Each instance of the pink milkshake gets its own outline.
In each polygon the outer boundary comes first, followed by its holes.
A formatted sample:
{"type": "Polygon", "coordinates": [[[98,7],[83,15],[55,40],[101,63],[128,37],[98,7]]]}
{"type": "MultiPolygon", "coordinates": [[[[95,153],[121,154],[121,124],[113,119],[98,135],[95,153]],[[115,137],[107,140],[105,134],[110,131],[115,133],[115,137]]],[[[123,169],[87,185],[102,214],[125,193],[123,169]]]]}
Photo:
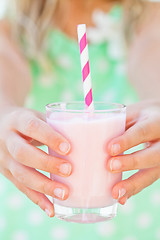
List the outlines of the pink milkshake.
{"type": "MultiPolygon", "coordinates": [[[[107,153],[107,144],[111,139],[120,135],[125,131],[125,117],[126,119],[125,108],[123,105],[115,104],[95,103],[95,109],[93,113],[88,113],[84,112],[84,103],[74,103],[68,104],[62,103],[64,104],[52,104],[47,106],[47,123],[64,136],[70,141],[72,148],[70,153],[66,158],[73,164],[73,172],[68,178],[64,178],[51,174],[51,179],[62,182],[68,186],[70,190],[69,198],[63,202],[54,198],[55,212],[57,208],[57,216],[69,221],[86,222],[93,222],[102,221],[115,216],[117,203],[113,200],[111,192],[114,185],[122,178],[121,174],[112,174],[107,171],[106,166],[107,161],[110,157],[107,153]]],[[[58,156],[53,151],[49,149],[49,154],[58,156]]]]}

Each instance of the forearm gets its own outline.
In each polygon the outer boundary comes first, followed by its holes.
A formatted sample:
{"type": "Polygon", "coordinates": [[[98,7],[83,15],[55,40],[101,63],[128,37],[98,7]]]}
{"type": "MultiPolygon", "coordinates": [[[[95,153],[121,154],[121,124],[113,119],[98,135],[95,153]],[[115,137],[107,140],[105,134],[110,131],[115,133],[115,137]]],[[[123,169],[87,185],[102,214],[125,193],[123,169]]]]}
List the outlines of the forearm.
{"type": "Polygon", "coordinates": [[[160,67],[159,63],[160,55],[160,32],[159,28],[160,10],[160,3],[147,3],[145,10],[145,18],[143,15],[143,22],[141,19],[141,24],[139,24],[135,30],[134,38],[132,42],[129,47],[128,71],[128,75],[132,85],[134,86],[139,94],[140,100],[145,100],[154,98],[155,99],[160,100],[160,96],[159,92],[160,86],[160,67]]]}
{"type": "Polygon", "coordinates": [[[18,48],[9,36],[1,29],[0,30],[0,106],[2,107],[8,104],[22,106],[24,103],[26,97],[31,87],[31,78],[29,68],[27,63],[18,48]]]}
{"type": "Polygon", "coordinates": [[[8,103],[8,104],[19,105],[23,105],[24,102],[29,90],[29,83],[26,82],[25,79],[27,76],[29,79],[29,74],[27,73],[27,69],[25,69],[21,68],[20,64],[15,60],[17,59],[11,59],[7,56],[5,56],[0,53],[0,105],[8,103]]]}
{"type": "Polygon", "coordinates": [[[131,83],[136,90],[139,96],[140,100],[144,100],[153,99],[160,100],[160,95],[159,91],[160,87],[160,69],[159,65],[160,53],[160,39],[158,40],[152,39],[149,41],[148,39],[144,40],[140,39],[138,40],[137,38],[137,41],[131,50],[130,55],[128,69],[128,76],[131,83]]]}

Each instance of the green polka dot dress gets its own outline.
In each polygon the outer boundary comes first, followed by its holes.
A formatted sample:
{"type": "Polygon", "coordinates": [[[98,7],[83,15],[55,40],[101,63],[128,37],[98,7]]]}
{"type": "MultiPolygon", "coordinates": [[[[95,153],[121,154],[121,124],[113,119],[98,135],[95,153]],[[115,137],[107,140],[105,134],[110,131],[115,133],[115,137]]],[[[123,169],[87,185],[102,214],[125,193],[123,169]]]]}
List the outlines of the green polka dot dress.
{"type": "MultiPolygon", "coordinates": [[[[125,206],[119,206],[118,216],[112,221],[94,224],[84,225],[73,223],[68,223],[55,218],[51,219],[46,216],[38,207],[31,202],[6,179],[0,175],[0,201],[1,205],[0,212],[0,240],[92,240],[160,240],[160,223],[159,219],[160,207],[160,183],[156,183],[128,201],[125,206]]],[[[137,100],[137,95],[132,87],[126,77],[125,60],[125,45],[120,31],[121,27],[121,9],[116,7],[107,15],[99,11],[94,12],[93,17],[96,27],[88,29],[90,63],[93,85],[93,92],[95,101],[105,101],[118,102],[126,104],[131,103],[137,100]]],[[[82,79],[81,74],[79,50],[77,42],[69,38],[58,30],[54,30],[49,33],[46,46],[46,61],[41,61],[31,60],[30,62],[33,78],[33,85],[32,90],[25,105],[40,111],[45,111],[45,105],[48,103],[58,101],[83,100],[82,79]]],[[[128,177],[128,173],[123,177],[128,177]]]]}
{"type": "MultiPolygon", "coordinates": [[[[135,91],[132,88],[126,77],[126,68],[125,61],[126,55],[125,42],[122,35],[121,26],[122,25],[120,20],[122,13],[118,7],[116,7],[111,11],[109,15],[99,11],[98,10],[94,12],[93,17],[96,27],[87,29],[87,36],[89,43],[89,52],[93,91],[94,100],[98,101],[117,102],[121,102],[127,104],[134,101],[136,97],[135,91]]],[[[41,58],[38,63],[35,59],[30,62],[33,76],[34,79],[33,88],[28,100],[27,105],[34,108],[44,111],[45,104],[51,102],[60,101],[83,100],[83,85],[80,61],[80,56],[78,42],[75,40],[71,39],[58,30],[52,30],[49,34],[49,36],[46,42],[45,57],[47,56],[47,60],[41,58]]]]}

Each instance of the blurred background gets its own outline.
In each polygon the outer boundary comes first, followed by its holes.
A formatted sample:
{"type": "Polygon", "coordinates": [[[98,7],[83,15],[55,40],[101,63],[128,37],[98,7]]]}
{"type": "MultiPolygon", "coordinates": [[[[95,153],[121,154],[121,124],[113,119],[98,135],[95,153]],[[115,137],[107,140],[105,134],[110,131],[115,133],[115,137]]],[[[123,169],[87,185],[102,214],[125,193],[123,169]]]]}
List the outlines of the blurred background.
{"type": "Polygon", "coordinates": [[[7,0],[1,0],[0,5],[0,17],[1,19],[4,15],[7,3],[7,0]]]}
{"type": "MultiPolygon", "coordinates": [[[[158,181],[137,195],[128,200],[125,206],[119,206],[117,217],[111,221],[101,223],[85,225],[64,222],[57,219],[56,218],[50,219],[36,206],[32,203],[21,193],[7,180],[2,176],[0,176],[0,240],[32,240],[37,239],[42,240],[46,239],[47,240],[53,239],[54,240],[96,240],[160,240],[160,182],[158,181]]],[[[0,18],[2,18],[4,14],[7,0],[0,0],[0,18]]],[[[68,66],[68,61],[63,55],[59,61],[64,67],[68,66]]],[[[41,79],[42,86],[45,88],[45,84],[49,84],[49,79],[47,76],[47,80],[41,79]]],[[[121,64],[118,70],[118,75],[122,74],[125,66],[121,64]]],[[[104,59],[101,59],[100,65],[102,72],[105,67],[104,59]]],[[[31,96],[27,103],[30,104],[33,100],[33,96],[31,96]]],[[[112,51],[112,55],[120,54],[120,52],[112,51]]],[[[63,93],[65,98],[69,97],[69,93],[63,93]]],[[[125,98],[124,101],[129,104],[130,99],[125,98]]],[[[110,95],[112,99],[114,91],[110,91],[110,95]]],[[[124,178],[129,176],[130,172],[124,175],[124,178]]],[[[92,34],[92,28],[90,31],[90,37],[92,34]]]]}

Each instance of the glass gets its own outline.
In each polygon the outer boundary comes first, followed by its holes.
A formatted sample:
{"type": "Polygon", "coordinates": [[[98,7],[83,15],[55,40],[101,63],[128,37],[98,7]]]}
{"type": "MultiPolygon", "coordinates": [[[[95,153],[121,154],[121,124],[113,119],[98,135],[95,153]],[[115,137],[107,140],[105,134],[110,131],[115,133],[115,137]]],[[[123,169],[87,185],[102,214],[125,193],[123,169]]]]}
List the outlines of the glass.
{"type": "MultiPolygon", "coordinates": [[[[97,102],[94,103],[94,112],[85,112],[85,106],[83,102],[71,102],[69,103],[54,103],[46,105],[46,111],[47,123],[71,142],[71,152],[64,158],[72,162],[73,171],[70,177],[65,178],[51,174],[51,179],[64,183],[69,187],[70,191],[68,199],[64,201],[54,199],[55,215],[59,218],[67,221],[83,223],[91,223],[109,220],[115,217],[117,213],[117,200],[112,198],[112,187],[123,178],[121,173],[111,174],[106,168],[107,161],[110,157],[107,152],[107,144],[111,139],[121,135],[125,131],[126,109],[125,105],[111,103],[97,102]]],[[[60,157],[62,157],[50,149],[49,150],[49,154],[60,157]]]]}

